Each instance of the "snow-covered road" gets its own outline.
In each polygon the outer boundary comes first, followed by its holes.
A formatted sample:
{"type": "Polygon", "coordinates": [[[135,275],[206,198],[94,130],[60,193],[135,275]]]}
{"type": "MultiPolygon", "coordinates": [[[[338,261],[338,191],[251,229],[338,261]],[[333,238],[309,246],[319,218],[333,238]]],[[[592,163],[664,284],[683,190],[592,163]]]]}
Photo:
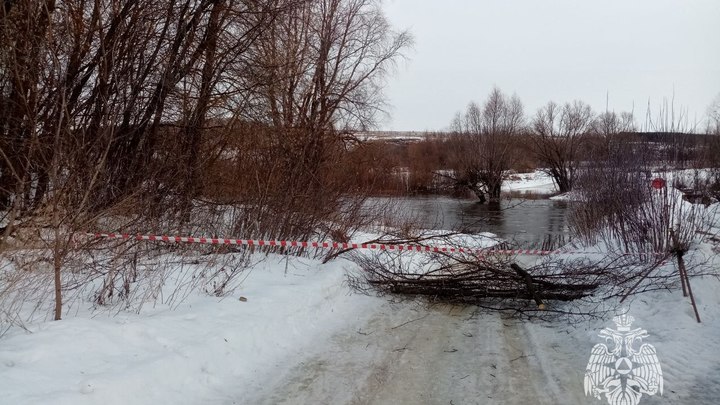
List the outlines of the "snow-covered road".
{"type": "MultiPolygon", "coordinates": [[[[368,320],[333,335],[323,347],[311,347],[299,363],[277,366],[271,378],[252,388],[234,403],[272,404],[606,404],[607,400],[584,396],[583,379],[592,346],[603,341],[596,335],[603,326],[615,326],[610,322],[595,321],[570,324],[559,322],[529,322],[510,319],[497,313],[479,312],[475,308],[446,305],[426,306],[410,301],[396,303],[388,302],[380,306],[368,320]]],[[[677,304],[666,324],[662,323],[661,311],[649,310],[647,301],[634,304],[635,312],[641,314],[636,326],[648,329],[650,336],[646,341],[657,347],[665,379],[665,390],[662,396],[642,396],[641,404],[679,403],[684,404],[716,404],[720,393],[720,337],[711,333],[719,324],[711,306],[705,306],[706,324],[695,324],[688,306],[677,293],[665,298],[677,304]]],[[[708,304],[718,304],[715,297],[708,304]]]]}
{"type": "Polygon", "coordinates": [[[288,404],[318,403],[329,404],[529,404],[587,403],[582,391],[582,382],[587,356],[580,355],[573,335],[539,325],[541,338],[537,337],[538,332],[524,323],[502,318],[499,314],[478,313],[472,308],[447,305],[421,306],[416,303],[386,303],[364,324],[334,335],[329,346],[321,348],[287,369],[279,369],[275,379],[259,387],[237,403],[288,404]]]}

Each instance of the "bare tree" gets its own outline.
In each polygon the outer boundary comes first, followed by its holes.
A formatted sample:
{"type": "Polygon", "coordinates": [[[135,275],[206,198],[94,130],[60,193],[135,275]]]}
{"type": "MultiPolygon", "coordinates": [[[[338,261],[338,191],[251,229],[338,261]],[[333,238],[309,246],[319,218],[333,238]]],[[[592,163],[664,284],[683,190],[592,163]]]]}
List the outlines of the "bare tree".
{"type": "Polygon", "coordinates": [[[561,107],[550,101],[546,106],[539,109],[532,123],[532,149],[543,166],[544,170],[552,177],[560,192],[566,192],[571,190],[576,177],[587,135],[591,129],[594,116],[590,106],[580,101],[574,101],[561,107]]]}
{"type": "Polygon", "coordinates": [[[454,135],[455,158],[454,171],[454,179],[457,184],[471,190],[481,202],[499,200],[504,177],[511,168],[516,158],[515,149],[515,141],[524,124],[524,116],[522,103],[516,95],[509,97],[495,87],[482,107],[473,102],[469,104],[464,114],[458,113],[451,125],[454,135]]]}
{"type": "Polygon", "coordinates": [[[252,51],[255,68],[250,77],[260,81],[254,98],[257,114],[252,118],[284,128],[309,128],[313,130],[360,130],[372,125],[377,114],[383,112],[384,101],[382,90],[386,76],[413,40],[407,31],[393,32],[377,0],[317,0],[301,2],[281,15],[273,26],[264,32],[252,51]]]}
{"type": "Polygon", "coordinates": [[[275,225],[261,231],[252,223],[240,222],[237,227],[276,236],[306,236],[317,231],[318,222],[325,224],[337,214],[360,208],[363,193],[356,193],[349,199],[347,175],[338,170],[347,154],[352,132],[372,125],[383,104],[382,90],[385,78],[411,42],[408,32],[393,32],[377,0],[319,0],[302,2],[280,14],[273,25],[263,32],[249,51],[253,64],[248,66],[249,108],[238,111],[238,121],[244,120],[246,128],[261,134],[239,141],[243,146],[238,149],[245,159],[238,159],[236,169],[238,173],[251,174],[245,190],[245,206],[261,206],[265,208],[252,221],[256,223],[267,219],[275,225]]]}
{"type": "Polygon", "coordinates": [[[720,200],[720,94],[718,94],[708,108],[708,113],[706,133],[709,136],[704,137],[703,148],[703,165],[709,172],[704,180],[706,192],[717,200],[720,200]]]}
{"type": "Polygon", "coordinates": [[[180,231],[212,226],[197,219],[211,210],[217,218],[235,217],[232,230],[247,231],[246,236],[328,235],[339,221],[358,208],[348,190],[348,175],[340,169],[348,152],[348,130],[370,125],[382,106],[382,89],[386,75],[411,41],[407,32],[394,33],[375,0],[180,0],[93,1],[67,0],[59,1],[5,1],[0,9],[0,247],[22,229],[56,237],[45,245],[51,256],[56,319],[62,318],[63,293],[70,288],[64,267],[77,248],[74,236],[99,226],[127,232],[180,231]],[[210,189],[216,177],[224,180],[219,192],[210,189]],[[229,169],[229,177],[218,176],[219,169],[229,169]],[[216,208],[229,201],[225,213],[216,208]]]}
{"type": "Polygon", "coordinates": [[[628,137],[636,132],[636,127],[633,114],[629,112],[622,112],[618,114],[614,111],[607,111],[597,115],[593,121],[591,131],[592,135],[590,143],[591,147],[586,149],[592,152],[592,157],[591,161],[606,159],[620,148],[624,148],[628,137]]]}
{"type": "Polygon", "coordinates": [[[710,105],[707,110],[707,128],[706,132],[709,134],[720,135],[720,92],[714,99],[710,105]]]}

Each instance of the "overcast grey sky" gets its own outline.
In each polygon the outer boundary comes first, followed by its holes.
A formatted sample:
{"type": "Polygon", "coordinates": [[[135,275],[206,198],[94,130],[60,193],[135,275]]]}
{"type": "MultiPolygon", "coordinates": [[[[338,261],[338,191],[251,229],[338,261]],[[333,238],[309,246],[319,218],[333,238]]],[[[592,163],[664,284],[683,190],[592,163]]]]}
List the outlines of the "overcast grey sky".
{"type": "Polygon", "coordinates": [[[608,94],[610,110],[621,111],[635,109],[636,119],[641,126],[645,121],[645,111],[649,100],[655,112],[664,98],[670,99],[674,93],[676,106],[687,109],[691,123],[704,120],[707,107],[720,92],[720,0],[384,0],[385,13],[396,29],[409,29],[414,35],[415,47],[408,52],[409,62],[400,64],[395,75],[389,81],[386,92],[391,106],[391,119],[380,126],[384,130],[439,130],[447,127],[456,112],[463,109],[472,100],[482,102],[495,84],[508,94],[516,93],[524,102],[526,114],[530,115],[548,101],[564,102],[579,99],[591,104],[596,110],[604,110],[608,94]]]}

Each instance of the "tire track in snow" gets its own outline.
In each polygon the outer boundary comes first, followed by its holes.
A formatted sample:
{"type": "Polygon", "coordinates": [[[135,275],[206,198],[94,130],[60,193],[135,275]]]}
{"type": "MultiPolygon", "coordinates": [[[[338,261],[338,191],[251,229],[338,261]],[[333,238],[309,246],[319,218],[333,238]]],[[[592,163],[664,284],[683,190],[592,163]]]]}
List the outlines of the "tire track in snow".
{"type": "Polygon", "coordinates": [[[557,342],[540,342],[531,325],[502,319],[498,313],[474,314],[474,308],[435,304],[428,309],[407,301],[401,304],[385,304],[363,326],[334,335],[327,347],[317,349],[261,390],[247,397],[246,403],[276,404],[324,403],[341,404],[476,404],[525,404],[592,403],[582,395],[582,380],[585,365],[576,368],[577,358],[571,367],[562,364],[567,361],[566,352],[551,349],[557,342]]]}
{"type": "MultiPolygon", "coordinates": [[[[658,350],[658,357],[662,367],[664,382],[664,392],[661,398],[668,402],[690,404],[717,404],[720,397],[720,355],[715,348],[720,347],[720,336],[710,340],[700,339],[689,330],[683,342],[669,342],[657,337],[655,341],[648,340],[653,339],[652,331],[648,331],[652,334],[647,341],[652,343],[658,350]],[[675,349],[667,350],[668,346],[675,349]]],[[[698,324],[697,328],[704,327],[698,324]]]]}

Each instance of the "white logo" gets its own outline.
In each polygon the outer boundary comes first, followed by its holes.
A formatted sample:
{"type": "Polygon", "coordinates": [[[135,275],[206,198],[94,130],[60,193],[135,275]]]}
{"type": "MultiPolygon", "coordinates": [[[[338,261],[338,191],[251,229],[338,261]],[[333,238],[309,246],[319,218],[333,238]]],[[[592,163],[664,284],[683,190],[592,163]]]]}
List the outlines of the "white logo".
{"type": "Polygon", "coordinates": [[[662,371],[656,353],[656,349],[650,344],[642,343],[642,339],[648,337],[647,331],[641,328],[631,329],[631,325],[634,320],[632,316],[624,314],[613,318],[618,330],[605,328],[598,334],[607,342],[611,340],[614,346],[610,350],[606,344],[597,344],[592,348],[590,358],[586,368],[584,383],[585,395],[591,395],[600,400],[603,393],[610,405],[638,405],[642,394],[655,395],[658,391],[662,396],[663,386],[662,371]]]}

